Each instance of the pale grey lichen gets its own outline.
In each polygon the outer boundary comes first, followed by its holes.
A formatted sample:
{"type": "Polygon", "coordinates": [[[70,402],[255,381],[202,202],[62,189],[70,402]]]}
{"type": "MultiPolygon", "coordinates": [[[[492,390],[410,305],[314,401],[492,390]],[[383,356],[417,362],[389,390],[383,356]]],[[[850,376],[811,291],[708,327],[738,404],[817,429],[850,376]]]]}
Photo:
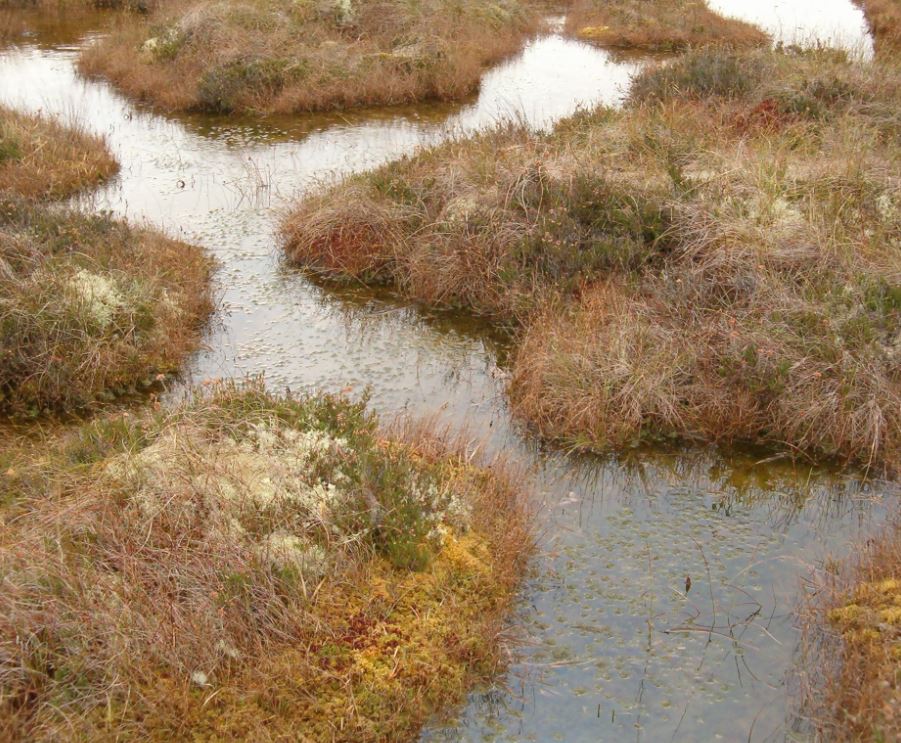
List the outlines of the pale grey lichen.
{"type": "Polygon", "coordinates": [[[104,329],[110,325],[118,312],[126,306],[126,296],[112,277],[80,269],[71,276],[68,282],[67,287],[80,307],[84,309],[95,323],[104,329]]]}

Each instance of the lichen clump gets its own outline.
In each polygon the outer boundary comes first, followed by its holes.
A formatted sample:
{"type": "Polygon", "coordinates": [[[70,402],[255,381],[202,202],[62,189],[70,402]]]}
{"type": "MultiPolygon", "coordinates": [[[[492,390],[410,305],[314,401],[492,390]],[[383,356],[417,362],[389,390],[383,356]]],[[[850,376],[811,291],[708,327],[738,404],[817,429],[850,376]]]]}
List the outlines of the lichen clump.
{"type": "Polygon", "coordinates": [[[296,735],[299,729],[312,739],[368,741],[412,739],[428,715],[461,698],[474,680],[492,675],[501,659],[496,638],[532,542],[516,482],[500,465],[482,468],[465,452],[417,427],[386,436],[364,404],[327,396],[292,398],[269,395],[261,383],[215,385],[175,410],[102,418],[46,442],[6,441],[0,448],[0,461],[10,473],[0,479],[5,528],[0,544],[0,567],[6,584],[0,603],[0,711],[14,737],[51,740],[63,735],[94,739],[126,733],[145,739],[253,739],[296,735]]]}

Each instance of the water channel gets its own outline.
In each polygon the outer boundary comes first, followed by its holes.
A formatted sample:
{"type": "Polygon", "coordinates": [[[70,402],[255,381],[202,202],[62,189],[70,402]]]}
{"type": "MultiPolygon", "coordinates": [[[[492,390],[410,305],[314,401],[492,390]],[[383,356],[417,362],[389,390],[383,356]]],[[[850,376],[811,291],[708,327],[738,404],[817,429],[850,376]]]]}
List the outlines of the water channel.
{"type": "MultiPolygon", "coordinates": [[[[539,507],[541,549],[515,612],[518,641],[506,674],[493,688],[474,690],[464,708],[422,733],[424,740],[657,741],[805,739],[805,727],[792,705],[799,636],[794,611],[826,555],[840,557],[884,520],[893,489],[848,475],[753,455],[692,449],[617,457],[570,458],[544,448],[510,418],[505,401],[505,342],[473,318],[429,312],[387,295],[362,289],[324,289],[281,260],[275,233],[280,210],[307,191],[331,180],[414,152],[418,148],[515,118],[541,130],[581,107],[619,104],[639,63],[560,36],[558,21],[514,58],[485,74],[478,97],[459,105],[423,106],[265,119],[199,116],[162,116],[129,102],[102,81],[84,80],[74,69],[79,49],[103,31],[103,14],[72,21],[23,16],[27,33],[0,55],[0,101],[25,109],[44,111],[106,136],[123,169],[117,179],[79,204],[147,223],[207,248],[221,263],[216,279],[220,308],[206,336],[206,349],[192,358],[184,377],[195,380],[263,372],[271,386],[357,392],[369,387],[375,407],[384,415],[436,413],[537,472],[535,500],[539,507]]],[[[847,0],[713,0],[713,8],[759,23],[785,43],[823,40],[868,55],[872,49],[861,13],[847,0]]]]}

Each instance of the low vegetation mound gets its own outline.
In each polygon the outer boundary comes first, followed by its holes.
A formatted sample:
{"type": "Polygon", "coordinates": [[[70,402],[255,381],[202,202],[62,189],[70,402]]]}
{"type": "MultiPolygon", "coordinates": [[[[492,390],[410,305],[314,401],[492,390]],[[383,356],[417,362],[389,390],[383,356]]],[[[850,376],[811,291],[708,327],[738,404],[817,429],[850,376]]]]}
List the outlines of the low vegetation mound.
{"type": "Polygon", "coordinates": [[[702,48],[639,76],[624,111],[601,110],[575,116],[547,137],[512,129],[440,147],[339,184],[302,202],[283,222],[286,250],[300,264],[329,277],[384,283],[427,303],[468,308],[518,329],[511,390],[514,407],[545,435],[578,447],[605,448],[670,437],[750,443],[868,463],[891,463],[901,448],[901,281],[898,74],[889,65],[849,63],[839,52],[788,49],[738,52],[702,48]]]}
{"type": "Polygon", "coordinates": [[[19,113],[0,105],[0,190],[13,192],[27,198],[64,198],[103,181],[117,172],[118,165],[103,141],[73,126],[68,127],[41,116],[19,113]]]}
{"type": "Polygon", "coordinates": [[[91,216],[52,207],[39,200],[69,196],[110,176],[118,167],[102,140],[40,117],[24,115],[0,107],[0,412],[22,418],[71,411],[113,396],[153,385],[160,376],[175,371],[186,353],[197,345],[201,325],[211,309],[209,290],[211,263],[200,250],[147,230],[134,228],[105,215],[91,216]]]}
{"type": "Polygon", "coordinates": [[[172,411],[100,419],[51,441],[6,440],[2,450],[0,567],[5,581],[0,603],[0,728],[7,737],[34,740],[130,738],[217,740],[303,738],[311,740],[364,741],[413,739],[422,722],[443,704],[458,701],[472,682],[496,670],[503,619],[531,542],[516,480],[497,462],[486,470],[474,464],[471,455],[418,426],[385,434],[363,404],[332,397],[276,397],[255,383],[219,385],[172,411]]]}
{"type": "Polygon", "coordinates": [[[705,0],[670,0],[666,2],[649,2],[645,0],[576,0],[568,13],[566,23],[567,30],[579,38],[608,47],[649,51],[680,51],[692,46],[714,44],[741,47],[757,46],[767,44],[770,38],[756,26],[736,19],[725,17],[711,10],[705,0]]]}
{"type": "Polygon", "coordinates": [[[897,0],[855,0],[855,3],[863,9],[870,29],[875,41],[875,45],[877,54],[896,58],[901,51],[901,2],[897,0]]]}
{"type": "Polygon", "coordinates": [[[519,49],[524,37],[537,27],[534,10],[516,0],[469,1],[429,0],[416,4],[386,0],[246,0],[183,3],[165,2],[145,20],[129,14],[109,36],[84,52],[80,66],[86,73],[106,76],[129,94],[168,109],[220,111],[294,112],[401,103],[427,99],[458,99],[474,91],[485,66],[519,49]]]}
{"type": "Polygon", "coordinates": [[[150,231],[129,226],[106,215],[87,216],[73,211],[58,211],[0,192],[0,411],[26,417],[70,411],[153,385],[162,376],[176,371],[185,354],[197,346],[201,326],[211,309],[209,290],[211,262],[201,250],[150,231]]]}

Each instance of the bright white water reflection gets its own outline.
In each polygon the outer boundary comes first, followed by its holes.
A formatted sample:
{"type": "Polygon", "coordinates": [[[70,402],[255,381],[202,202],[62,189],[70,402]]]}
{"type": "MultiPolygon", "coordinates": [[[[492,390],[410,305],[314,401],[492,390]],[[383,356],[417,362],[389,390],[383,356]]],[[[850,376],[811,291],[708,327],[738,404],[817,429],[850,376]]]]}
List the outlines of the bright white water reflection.
{"type": "Polygon", "coordinates": [[[814,45],[818,43],[843,48],[867,57],[872,56],[873,46],[864,15],[860,8],[849,0],[709,0],[709,5],[722,14],[737,17],[760,26],[773,36],[774,40],[787,44],[814,45]]]}

